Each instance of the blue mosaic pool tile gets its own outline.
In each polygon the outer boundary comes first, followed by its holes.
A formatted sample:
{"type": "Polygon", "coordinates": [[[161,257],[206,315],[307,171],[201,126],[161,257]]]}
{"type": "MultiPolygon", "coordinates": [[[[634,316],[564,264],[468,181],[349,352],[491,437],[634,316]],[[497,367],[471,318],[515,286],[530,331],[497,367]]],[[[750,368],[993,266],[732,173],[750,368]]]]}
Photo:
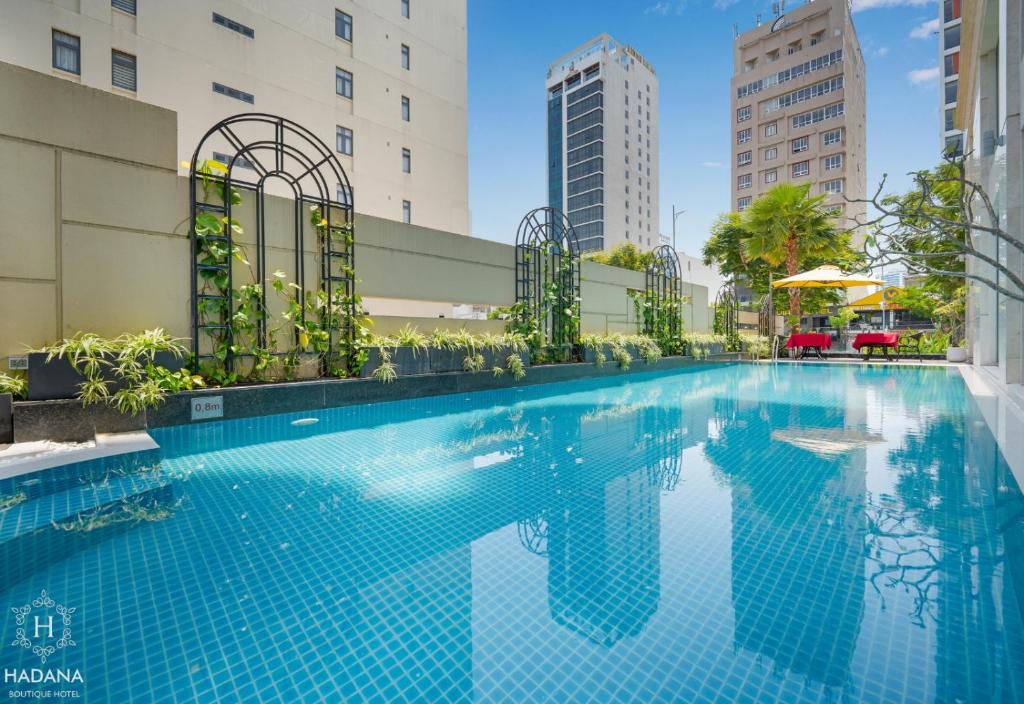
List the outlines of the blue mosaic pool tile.
{"type": "MultiPolygon", "coordinates": [[[[1024,499],[959,379],[942,370],[913,368],[735,365],[716,369],[593,380],[160,429],[158,454],[70,466],[28,484],[41,515],[115,510],[153,480],[168,488],[132,519],[61,531],[46,527],[8,539],[0,601],[3,638],[13,629],[11,609],[45,589],[79,608],[78,646],[56,657],[83,670],[88,702],[542,701],[851,702],[1024,701],[1024,499]]],[[[32,653],[6,649],[5,666],[34,666],[32,653]]]]}

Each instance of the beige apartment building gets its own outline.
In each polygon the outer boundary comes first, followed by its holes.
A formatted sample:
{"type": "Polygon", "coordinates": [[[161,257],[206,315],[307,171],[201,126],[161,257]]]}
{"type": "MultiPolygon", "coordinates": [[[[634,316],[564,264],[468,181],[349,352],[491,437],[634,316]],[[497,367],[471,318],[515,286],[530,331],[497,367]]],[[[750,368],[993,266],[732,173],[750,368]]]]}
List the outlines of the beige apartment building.
{"type": "Polygon", "coordinates": [[[841,222],[849,226],[866,213],[866,206],[846,202],[846,198],[863,198],[866,192],[866,150],[865,71],[863,58],[847,0],[811,0],[786,12],[785,3],[780,4],[781,13],[769,23],[763,23],[735,38],[733,79],[731,85],[732,193],[731,208],[740,211],[779,182],[810,183],[812,194],[826,194],[829,207],[843,216],[841,222]]]}
{"type": "MultiPolygon", "coordinates": [[[[462,234],[470,234],[468,195],[466,0],[297,0],[257,3],[240,0],[189,0],[185,3],[147,0],[0,0],[0,60],[177,111],[178,115],[178,162],[190,160],[200,138],[215,122],[234,114],[254,111],[284,116],[310,129],[336,151],[351,180],[356,212],[462,234]]],[[[217,158],[213,151],[199,158],[217,158]]]]}

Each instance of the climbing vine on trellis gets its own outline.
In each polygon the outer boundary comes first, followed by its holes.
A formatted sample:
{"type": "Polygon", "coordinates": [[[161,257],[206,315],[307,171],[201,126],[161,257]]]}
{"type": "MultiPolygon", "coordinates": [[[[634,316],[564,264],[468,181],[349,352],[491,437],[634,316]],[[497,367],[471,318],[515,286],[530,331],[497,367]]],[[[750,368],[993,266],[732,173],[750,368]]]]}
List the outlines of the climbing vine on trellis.
{"type": "Polygon", "coordinates": [[[635,297],[634,301],[637,306],[637,320],[642,333],[656,340],[663,353],[667,355],[682,353],[682,309],[683,301],[680,268],[677,254],[673,248],[667,245],[661,245],[653,251],[645,272],[646,286],[642,297],[635,297]]]}
{"type": "Polygon", "coordinates": [[[345,376],[361,363],[360,342],[366,333],[365,318],[355,291],[353,210],[350,181],[331,150],[310,131],[284,118],[254,113],[231,116],[213,126],[200,141],[190,165],[190,204],[192,252],[192,353],[195,363],[205,376],[219,383],[294,376],[304,360],[315,360],[317,373],[345,376]],[[292,193],[291,223],[277,222],[267,214],[267,183],[273,180],[284,184],[283,189],[292,193]],[[268,267],[268,237],[280,248],[284,239],[292,251],[292,274],[268,267]],[[319,270],[315,289],[306,287],[306,265],[310,248],[319,270]],[[244,245],[246,233],[237,214],[244,212],[254,219],[254,231],[244,245]],[[199,158],[210,147],[225,150],[215,159],[199,158]],[[274,311],[268,303],[268,290],[275,294],[274,311]]]}
{"type": "Polygon", "coordinates": [[[511,311],[511,328],[527,337],[534,360],[557,361],[572,361],[579,357],[580,313],[580,251],[574,229],[564,214],[550,207],[534,209],[526,214],[519,225],[516,240],[516,302],[511,311]]]}

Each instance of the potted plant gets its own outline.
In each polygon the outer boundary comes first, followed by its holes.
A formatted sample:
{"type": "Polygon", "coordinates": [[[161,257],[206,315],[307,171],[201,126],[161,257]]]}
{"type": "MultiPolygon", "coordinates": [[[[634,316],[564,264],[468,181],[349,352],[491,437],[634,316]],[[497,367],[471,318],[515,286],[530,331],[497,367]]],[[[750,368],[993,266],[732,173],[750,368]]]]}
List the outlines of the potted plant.
{"type": "Polygon", "coordinates": [[[105,397],[123,389],[130,380],[143,375],[151,368],[158,368],[177,373],[183,369],[186,350],[180,341],[168,335],[160,328],[137,334],[125,334],[113,339],[107,339],[91,333],[79,333],[56,344],[28,354],[28,400],[43,400],[76,398],[88,391],[105,397]]]}
{"type": "Polygon", "coordinates": [[[13,442],[13,403],[15,398],[23,398],[26,390],[26,383],[22,377],[0,372],[0,443],[8,443],[13,442]]]}
{"type": "Polygon", "coordinates": [[[946,350],[946,361],[953,363],[962,363],[967,361],[968,351],[963,340],[955,345],[950,345],[946,350]]]}
{"type": "Polygon", "coordinates": [[[393,380],[393,376],[426,374],[431,371],[427,338],[419,333],[417,329],[407,325],[392,337],[374,337],[367,347],[367,358],[360,371],[360,378],[372,377],[385,381],[393,380]]]}

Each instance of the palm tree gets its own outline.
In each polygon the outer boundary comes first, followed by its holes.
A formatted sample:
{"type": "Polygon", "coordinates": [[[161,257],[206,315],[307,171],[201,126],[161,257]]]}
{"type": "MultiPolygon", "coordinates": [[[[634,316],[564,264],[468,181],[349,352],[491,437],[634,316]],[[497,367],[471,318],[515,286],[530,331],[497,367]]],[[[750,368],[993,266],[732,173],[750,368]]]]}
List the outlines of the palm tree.
{"type": "MultiPolygon", "coordinates": [[[[840,251],[842,237],[834,227],[833,218],[822,209],[826,195],[809,196],[810,184],[781,183],[756,199],[742,215],[743,225],[748,234],[743,243],[748,258],[763,260],[773,267],[783,265],[787,276],[797,275],[806,261],[827,255],[830,250],[840,251]]],[[[800,288],[789,288],[790,313],[795,319],[795,331],[799,331],[799,323],[801,312],[800,288]]]]}

